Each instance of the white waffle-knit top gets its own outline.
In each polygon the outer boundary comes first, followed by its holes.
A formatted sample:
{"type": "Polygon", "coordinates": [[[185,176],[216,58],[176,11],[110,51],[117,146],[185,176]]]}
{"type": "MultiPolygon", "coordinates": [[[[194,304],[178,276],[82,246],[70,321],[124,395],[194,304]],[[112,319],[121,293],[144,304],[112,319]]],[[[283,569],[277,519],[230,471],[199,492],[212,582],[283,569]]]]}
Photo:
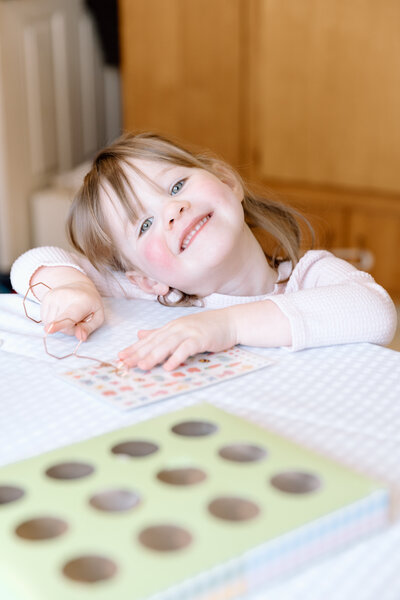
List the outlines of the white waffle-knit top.
{"type": "MultiPolygon", "coordinates": [[[[372,277],[326,251],[315,250],[305,253],[293,270],[290,261],[279,264],[277,281],[271,293],[260,296],[231,296],[215,293],[203,298],[203,306],[209,309],[218,309],[233,305],[265,300],[273,301],[289,319],[292,333],[292,350],[300,350],[305,348],[345,343],[368,342],[385,345],[393,338],[397,323],[396,309],[389,295],[372,277]]],[[[94,283],[102,296],[134,298],[156,300],[155,296],[143,292],[126,278],[123,272],[100,273],[83,257],[55,247],[40,247],[28,251],[16,260],[11,271],[12,286],[19,294],[25,294],[34,273],[42,266],[71,266],[86,274],[94,283]]]]}

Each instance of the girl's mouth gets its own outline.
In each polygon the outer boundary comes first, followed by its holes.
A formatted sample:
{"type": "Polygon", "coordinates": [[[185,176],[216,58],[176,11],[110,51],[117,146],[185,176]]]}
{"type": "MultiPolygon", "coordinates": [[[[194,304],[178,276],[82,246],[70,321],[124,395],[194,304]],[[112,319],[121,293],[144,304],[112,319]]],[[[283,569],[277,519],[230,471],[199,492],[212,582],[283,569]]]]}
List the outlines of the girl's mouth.
{"type": "Polygon", "coordinates": [[[213,213],[210,213],[198,221],[191,230],[187,233],[182,241],[181,248],[181,252],[185,250],[189,246],[193,239],[196,235],[204,226],[209,220],[211,218],[212,214],[213,213]]]}

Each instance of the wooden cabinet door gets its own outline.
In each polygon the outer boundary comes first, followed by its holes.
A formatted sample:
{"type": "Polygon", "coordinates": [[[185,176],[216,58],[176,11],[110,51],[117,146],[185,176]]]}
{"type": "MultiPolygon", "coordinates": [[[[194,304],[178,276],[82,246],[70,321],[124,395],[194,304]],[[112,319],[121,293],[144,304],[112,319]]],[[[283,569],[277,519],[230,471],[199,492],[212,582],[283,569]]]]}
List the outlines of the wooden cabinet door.
{"type": "MultiPolygon", "coordinates": [[[[345,247],[347,243],[348,217],[348,207],[345,202],[338,201],[334,193],[318,189],[313,189],[306,187],[285,185],[284,183],[273,182],[269,187],[279,200],[290,205],[300,212],[307,220],[313,229],[314,237],[314,247],[319,248],[332,249],[345,247]]],[[[311,242],[311,237],[307,226],[303,226],[304,240],[306,245],[311,242]]]]}
{"type": "Polygon", "coordinates": [[[130,130],[150,130],[160,132],[214,151],[233,164],[237,165],[241,143],[240,134],[240,86],[241,0],[119,0],[122,65],[124,128],[130,130]]]}
{"type": "Polygon", "coordinates": [[[400,192],[400,0],[249,0],[248,7],[251,14],[248,39],[250,46],[250,84],[248,88],[248,99],[251,122],[248,144],[255,174],[264,179],[275,178],[300,182],[400,192]]]}
{"type": "Polygon", "coordinates": [[[385,211],[377,205],[375,208],[357,209],[350,214],[349,246],[371,251],[374,257],[374,265],[370,271],[378,283],[382,285],[396,299],[400,299],[400,264],[398,252],[400,236],[400,211],[393,212],[385,211]]]}

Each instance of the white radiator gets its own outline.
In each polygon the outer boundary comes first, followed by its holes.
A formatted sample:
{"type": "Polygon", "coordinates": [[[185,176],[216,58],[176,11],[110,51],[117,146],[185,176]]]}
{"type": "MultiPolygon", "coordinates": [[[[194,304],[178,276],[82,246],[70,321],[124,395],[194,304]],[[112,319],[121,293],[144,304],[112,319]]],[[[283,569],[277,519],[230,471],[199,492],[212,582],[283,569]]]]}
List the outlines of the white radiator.
{"type": "Polygon", "coordinates": [[[51,242],[56,232],[61,232],[67,203],[65,191],[51,192],[55,174],[72,170],[92,155],[96,150],[119,134],[121,116],[118,72],[102,64],[101,53],[92,19],[85,11],[82,0],[19,0],[0,3],[0,270],[7,270],[16,257],[34,244],[51,242]]]}
{"type": "Polygon", "coordinates": [[[32,244],[34,247],[41,246],[57,246],[68,250],[68,245],[65,230],[65,224],[72,199],[83,181],[84,176],[90,167],[90,162],[86,162],[71,171],[65,172],[55,177],[52,185],[36,192],[32,194],[31,201],[32,225],[32,244]]]}

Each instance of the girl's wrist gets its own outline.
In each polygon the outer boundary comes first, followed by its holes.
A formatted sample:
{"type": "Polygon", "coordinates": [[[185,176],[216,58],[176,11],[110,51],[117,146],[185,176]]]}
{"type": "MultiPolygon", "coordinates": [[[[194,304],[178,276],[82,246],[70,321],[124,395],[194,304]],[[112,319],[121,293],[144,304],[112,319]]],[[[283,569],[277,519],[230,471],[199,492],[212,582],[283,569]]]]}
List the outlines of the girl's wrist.
{"type": "Polygon", "coordinates": [[[76,286],[82,287],[86,290],[90,290],[99,295],[97,290],[93,283],[87,276],[77,269],[67,266],[42,266],[35,271],[30,280],[30,287],[35,286],[32,291],[33,295],[41,302],[50,290],[61,287],[76,286]],[[45,285],[38,285],[41,283],[45,285]]]}
{"type": "Polygon", "coordinates": [[[290,323],[288,319],[277,305],[273,301],[267,300],[263,300],[252,303],[241,304],[229,307],[229,318],[232,322],[235,333],[236,344],[265,347],[273,347],[290,346],[292,342],[292,337],[290,323]]]}

